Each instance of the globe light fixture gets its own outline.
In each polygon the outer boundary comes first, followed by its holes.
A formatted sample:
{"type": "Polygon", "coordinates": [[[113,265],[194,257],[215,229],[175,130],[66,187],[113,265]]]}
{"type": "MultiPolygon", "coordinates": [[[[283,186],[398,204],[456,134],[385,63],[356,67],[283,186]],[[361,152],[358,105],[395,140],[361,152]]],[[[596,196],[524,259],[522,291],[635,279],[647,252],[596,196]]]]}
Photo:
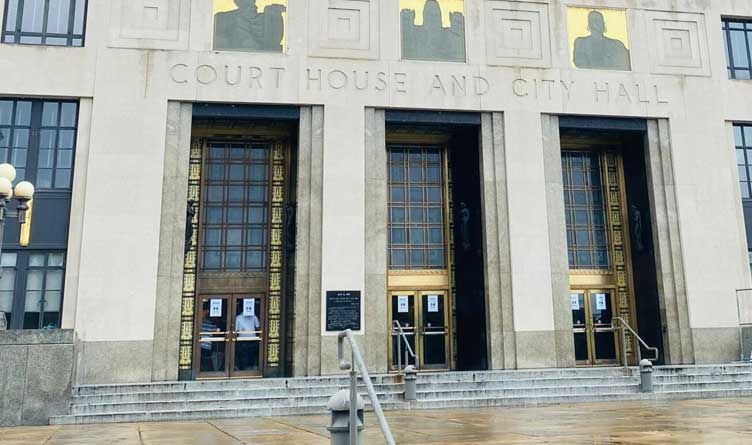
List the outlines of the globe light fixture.
{"type": "MultiPolygon", "coordinates": [[[[35,191],[34,185],[27,181],[22,181],[17,184],[14,190],[13,183],[17,176],[17,172],[14,166],[8,163],[0,164],[0,244],[2,241],[2,237],[4,232],[5,216],[6,207],[13,198],[17,201],[18,221],[20,225],[26,223],[26,215],[29,208],[29,203],[33,198],[35,191]]],[[[1,251],[1,243],[0,245],[0,253],[1,251]]]]}

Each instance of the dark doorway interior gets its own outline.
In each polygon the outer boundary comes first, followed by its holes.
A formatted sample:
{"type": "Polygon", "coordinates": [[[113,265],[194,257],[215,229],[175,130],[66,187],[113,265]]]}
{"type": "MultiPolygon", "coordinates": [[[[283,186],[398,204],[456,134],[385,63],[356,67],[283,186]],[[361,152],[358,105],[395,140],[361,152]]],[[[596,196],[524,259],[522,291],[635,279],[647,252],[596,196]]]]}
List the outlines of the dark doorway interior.
{"type": "Polygon", "coordinates": [[[450,148],[452,191],[452,204],[454,240],[454,251],[457,334],[458,351],[457,356],[457,370],[487,370],[486,337],[486,315],[484,277],[482,214],[480,181],[479,132],[477,128],[469,127],[459,127],[450,141],[450,148]]]}
{"type": "Polygon", "coordinates": [[[638,332],[648,345],[657,347],[661,353],[657,364],[664,364],[663,349],[663,335],[658,290],[650,206],[645,163],[647,147],[647,138],[645,134],[628,134],[624,136],[624,173],[630,229],[630,237],[632,257],[633,278],[638,326],[638,332]]]}

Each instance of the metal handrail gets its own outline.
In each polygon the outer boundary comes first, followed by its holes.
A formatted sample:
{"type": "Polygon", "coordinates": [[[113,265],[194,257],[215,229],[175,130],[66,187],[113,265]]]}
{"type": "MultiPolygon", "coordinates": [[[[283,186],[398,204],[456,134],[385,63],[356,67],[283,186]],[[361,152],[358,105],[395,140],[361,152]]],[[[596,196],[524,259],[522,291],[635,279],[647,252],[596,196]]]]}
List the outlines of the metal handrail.
{"type": "MultiPolygon", "coordinates": [[[[401,325],[398,320],[393,320],[393,327],[397,329],[399,333],[398,338],[397,346],[398,372],[401,373],[403,372],[402,363],[402,352],[401,347],[403,339],[406,345],[405,358],[405,366],[407,366],[409,361],[408,357],[408,353],[414,359],[416,359],[416,356],[414,352],[409,343],[405,333],[401,325]]],[[[417,365],[417,359],[416,362],[417,365]]]]}
{"type": "Polygon", "coordinates": [[[350,370],[350,394],[349,433],[350,443],[354,444],[358,443],[357,437],[358,433],[357,416],[357,372],[354,365],[358,367],[367,390],[371,404],[374,410],[387,445],[395,445],[395,442],[372,383],[366,366],[358,347],[357,343],[351,330],[348,329],[338,334],[338,352],[339,366],[341,370],[350,370]],[[344,341],[345,337],[349,341],[352,355],[352,363],[347,363],[345,359],[344,350],[344,341]]]}
{"type": "MultiPolygon", "coordinates": [[[[625,368],[628,366],[626,348],[626,331],[629,331],[638,342],[641,345],[646,349],[654,352],[654,358],[648,359],[652,362],[657,361],[660,353],[658,348],[649,346],[623,318],[619,317],[612,317],[612,326],[614,320],[619,322],[619,329],[621,333],[621,345],[623,364],[625,368]]],[[[637,360],[638,364],[642,359],[640,346],[638,345],[636,349],[638,359],[637,360]]]]}

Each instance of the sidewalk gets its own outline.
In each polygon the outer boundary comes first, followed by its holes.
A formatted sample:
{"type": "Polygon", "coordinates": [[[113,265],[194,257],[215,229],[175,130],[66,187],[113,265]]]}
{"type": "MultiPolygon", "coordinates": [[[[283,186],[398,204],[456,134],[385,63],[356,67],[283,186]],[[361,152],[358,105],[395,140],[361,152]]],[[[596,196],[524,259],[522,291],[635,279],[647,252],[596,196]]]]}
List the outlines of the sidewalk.
{"type": "MultiPolygon", "coordinates": [[[[650,445],[679,444],[683,445],[704,444],[752,445],[752,399],[716,399],[708,400],[665,402],[635,402],[520,408],[388,412],[387,417],[398,444],[508,444],[522,445],[533,444],[633,444],[650,445]]],[[[297,417],[234,419],[191,422],[0,428],[0,445],[25,445],[29,444],[66,445],[114,444],[123,445],[158,444],[235,445],[239,444],[300,445],[329,445],[326,427],[328,416],[303,416],[297,417]]],[[[384,444],[375,417],[367,414],[365,444],[384,444]]]]}

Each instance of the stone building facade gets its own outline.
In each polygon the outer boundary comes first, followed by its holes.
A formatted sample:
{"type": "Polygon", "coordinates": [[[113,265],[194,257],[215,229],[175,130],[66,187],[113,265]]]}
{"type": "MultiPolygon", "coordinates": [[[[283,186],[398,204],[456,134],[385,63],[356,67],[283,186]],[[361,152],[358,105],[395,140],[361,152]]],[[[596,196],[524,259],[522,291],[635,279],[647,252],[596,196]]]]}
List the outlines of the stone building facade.
{"type": "MultiPolygon", "coordinates": [[[[15,291],[10,281],[10,329],[47,327],[70,331],[71,384],[159,381],[208,377],[299,376],[337,373],[336,330],[356,328],[371,372],[386,372],[395,365],[394,320],[409,328],[423,369],[509,369],[618,363],[624,347],[634,360],[634,343],[621,344],[609,327],[620,316],[660,349],[665,364],[729,362],[740,358],[746,311],[739,311],[737,289],[751,288],[744,211],[749,196],[745,152],[752,141],[752,84],[749,80],[749,45],[739,35],[752,36],[752,5],[749,1],[513,0],[318,0],[314,1],[74,0],[63,27],[49,10],[38,33],[17,0],[0,1],[5,30],[0,48],[0,102],[9,110],[7,137],[31,129],[28,151],[39,193],[28,252],[19,246],[17,228],[6,231],[4,253],[17,253],[15,291]],[[64,270],[59,303],[28,323],[34,252],[47,257],[44,271],[64,270]],[[57,146],[44,146],[44,129],[57,131],[57,146]],[[46,227],[55,217],[61,233],[48,240],[46,227]],[[75,147],[62,145],[65,131],[74,131],[75,147]],[[15,122],[29,103],[29,125],[15,122]],[[55,266],[55,252],[65,254],[64,266],[55,266]],[[65,103],[76,118],[64,123],[65,103]]],[[[13,154],[20,146],[6,149],[7,161],[22,162],[13,154]]]]}

